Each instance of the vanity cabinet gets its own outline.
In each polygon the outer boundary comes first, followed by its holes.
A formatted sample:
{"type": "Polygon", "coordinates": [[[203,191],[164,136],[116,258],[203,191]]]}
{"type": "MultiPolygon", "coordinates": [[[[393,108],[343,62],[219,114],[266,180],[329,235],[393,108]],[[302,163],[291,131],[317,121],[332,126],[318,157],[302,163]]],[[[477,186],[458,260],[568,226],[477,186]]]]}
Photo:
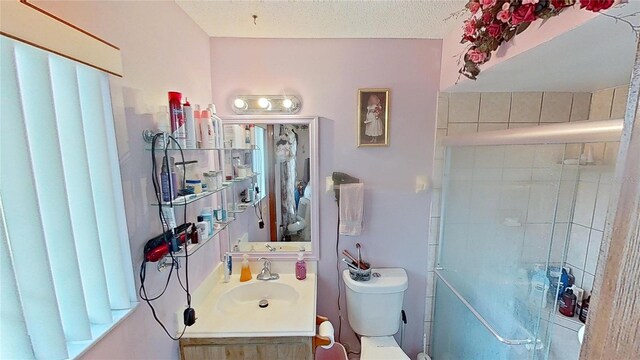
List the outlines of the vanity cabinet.
{"type": "Polygon", "coordinates": [[[301,360],[313,360],[312,343],[312,337],[256,337],[250,338],[237,337],[235,338],[184,338],[180,340],[180,346],[181,360],[301,360]]]}

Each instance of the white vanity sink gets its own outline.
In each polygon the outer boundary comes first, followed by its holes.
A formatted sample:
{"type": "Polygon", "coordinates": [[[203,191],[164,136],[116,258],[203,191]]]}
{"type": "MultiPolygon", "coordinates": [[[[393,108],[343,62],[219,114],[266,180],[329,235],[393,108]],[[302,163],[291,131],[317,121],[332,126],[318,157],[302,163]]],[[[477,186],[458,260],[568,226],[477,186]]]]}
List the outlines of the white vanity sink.
{"type": "Polygon", "coordinates": [[[261,316],[267,312],[271,317],[276,313],[286,316],[289,310],[293,307],[297,306],[300,298],[298,291],[292,286],[286,283],[276,282],[278,280],[271,280],[269,281],[254,281],[243,283],[228,290],[220,296],[217,302],[217,309],[226,314],[237,316],[261,316]],[[262,301],[262,307],[258,304],[262,301]]]}
{"type": "MultiPolygon", "coordinates": [[[[205,338],[220,337],[261,337],[284,336],[315,336],[316,294],[316,273],[312,270],[311,261],[307,263],[309,270],[306,279],[301,281],[295,278],[293,261],[274,261],[271,268],[281,276],[278,280],[261,281],[255,279],[261,264],[252,264],[253,279],[247,282],[240,282],[236,271],[241,265],[234,263],[234,272],[229,283],[224,283],[221,265],[199,286],[192,296],[192,306],[196,312],[197,322],[187,329],[184,336],[205,338]],[[269,305],[262,307],[258,304],[264,299],[269,305]]],[[[177,313],[179,324],[182,323],[182,308],[177,313]]],[[[179,325],[180,332],[183,325],[179,325]]]]}

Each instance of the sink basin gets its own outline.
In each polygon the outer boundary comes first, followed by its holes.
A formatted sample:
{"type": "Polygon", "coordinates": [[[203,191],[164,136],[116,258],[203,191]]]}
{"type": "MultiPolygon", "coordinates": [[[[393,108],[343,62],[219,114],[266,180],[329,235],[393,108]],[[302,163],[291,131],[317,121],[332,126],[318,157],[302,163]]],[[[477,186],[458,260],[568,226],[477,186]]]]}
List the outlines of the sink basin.
{"type": "MultiPolygon", "coordinates": [[[[192,305],[197,315],[196,323],[186,329],[184,336],[188,338],[262,337],[281,337],[285,336],[304,337],[314,336],[316,331],[315,316],[316,310],[317,279],[313,262],[305,280],[297,280],[294,271],[296,264],[292,261],[274,261],[272,264],[275,272],[279,273],[279,280],[259,281],[255,276],[261,267],[262,263],[253,263],[253,279],[246,282],[240,282],[238,273],[232,274],[229,282],[224,282],[221,264],[204,280],[192,294],[192,305]]],[[[182,322],[184,309],[182,306],[176,313],[178,323],[182,322]]]]}
{"type": "Polygon", "coordinates": [[[222,294],[217,302],[217,306],[220,311],[227,314],[236,316],[254,311],[259,308],[261,312],[283,311],[297,303],[299,298],[299,293],[291,285],[287,284],[269,281],[263,282],[252,282],[240,285],[229,290],[222,294]],[[258,306],[261,300],[266,300],[262,307],[258,306]]]}

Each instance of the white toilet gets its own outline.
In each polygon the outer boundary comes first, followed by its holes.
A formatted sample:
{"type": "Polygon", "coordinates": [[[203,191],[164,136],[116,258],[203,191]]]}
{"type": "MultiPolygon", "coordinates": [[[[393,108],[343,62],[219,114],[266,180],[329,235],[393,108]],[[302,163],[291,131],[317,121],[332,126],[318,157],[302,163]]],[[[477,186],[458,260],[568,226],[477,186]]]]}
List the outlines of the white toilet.
{"type": "Polygon", "coordinates": [[[400,360],[409,359],[392,336],[397,333],[399,329],[404,293],[408,286],[408,276],[403,268],[381,268],[372,270],[371,280],[365,282],[355,281],[350,278],[348,269],[343,272],[343,277],[346,287],[346,295],[348,318],[351,328],[361,336],[361,360],[400,360]]]}

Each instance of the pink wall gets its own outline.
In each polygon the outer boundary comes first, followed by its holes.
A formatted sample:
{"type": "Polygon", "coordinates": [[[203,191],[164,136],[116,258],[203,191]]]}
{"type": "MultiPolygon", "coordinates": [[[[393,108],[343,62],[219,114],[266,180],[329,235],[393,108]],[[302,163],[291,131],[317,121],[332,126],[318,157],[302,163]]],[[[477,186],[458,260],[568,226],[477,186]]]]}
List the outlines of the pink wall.
{"type": "MultiPolygon", "coordinates": [[[[491,60],[480,67],[481,71],[487,71],[492,67],[521,54],[543,43],[550,41],[558,35],[571,30],[599,15],[591,11],[581,10],[577,5],[563,11],[562,16],[552,17],[546,21],[538,20],[531,24],[529,28],[504,45],[493,55],[491,60]]],[[[458,61],[467,44],[460,44],[462,33],[462,23],[464,19],[460,18],[460,28],[456,28],[443,38],[442,59],[442,69],[440,77],[440,91],[453,91],[457,81],[474,81],[460,76],[458,72],[460,67],[458,61]]]]}
{"type": "MultiPolygon", "coordinates": [[[[321,188],[333,171],[343,171],[362,179],[366,183],[365,198],[366,229],[361,237],[341,239],[340,247],[354,250],[356,241],[363,244],[365,257],[376,267],[404,267],[409,275],[409,287],[405,299],[405,309],[409,318],[404,349],[413,357],[422,349],[427,241],[430,198],[428,192],[415,193],[415,176],[430,175],[433,161],[437,94],[440,76],[441,40],[356,40],[232,39],[211,39],[212,77],[212,94],[221,114],[232,114],[230,99],[237,94],[269,94],[285,92],[299,94],[303,100],[302,115],[320,115],[319,141],[321,188]],[[356,148],[356,127],[357,89],[368,87],[387,87],[391,89],[390,148],[356,148]]],[[[335,243],[337,209],[332,194],[320,192],[320,219],[321,259],[319,264],[318,313],[328,315],[337,328],[337,292],[335,243]]],[[[344,321],[343,337],[353,344],[353,335],[344,321]]]]}
{"type": "MultiPolygon", "coordinates": [[[[121,48],[124,67],[124,78],[111,77],[111,86],[127,217],[134,269],[139,269],[143,246],[147,239],[161,232],[155,211],[149,206],[151,181],[148,176],[151,170],[150,159],[140,135],[143,128],[155,128],[153,116],[161,105],[166,105],[168,90],[183,91],[192,103],[208,104],[211,94],[209,50],[209,38],[175,3],[166,1],[140,2],[109,1],[55,2],[35,2],[52,13],[89,31],[121,48]]],[[[86,353],[85,359],[178,359],[177,342],[171,341],[154,321],[146,304],[141,303],[131,316],[125,320],[86,353]]],[[[211,242],[190,259],[190,275],[192,287],[196,287],[211,270],[219,256],[216,244],[211,242]]],[[[158,315],[168,326],[170,332],[175,332],[175,311],[185,303],[185,298],[174,278],[165,296],[157,304],[158,315]]],[[[152,294],[156,294],[168,274],[158,272],[149,265],[147,286],[152,294]]]]}

